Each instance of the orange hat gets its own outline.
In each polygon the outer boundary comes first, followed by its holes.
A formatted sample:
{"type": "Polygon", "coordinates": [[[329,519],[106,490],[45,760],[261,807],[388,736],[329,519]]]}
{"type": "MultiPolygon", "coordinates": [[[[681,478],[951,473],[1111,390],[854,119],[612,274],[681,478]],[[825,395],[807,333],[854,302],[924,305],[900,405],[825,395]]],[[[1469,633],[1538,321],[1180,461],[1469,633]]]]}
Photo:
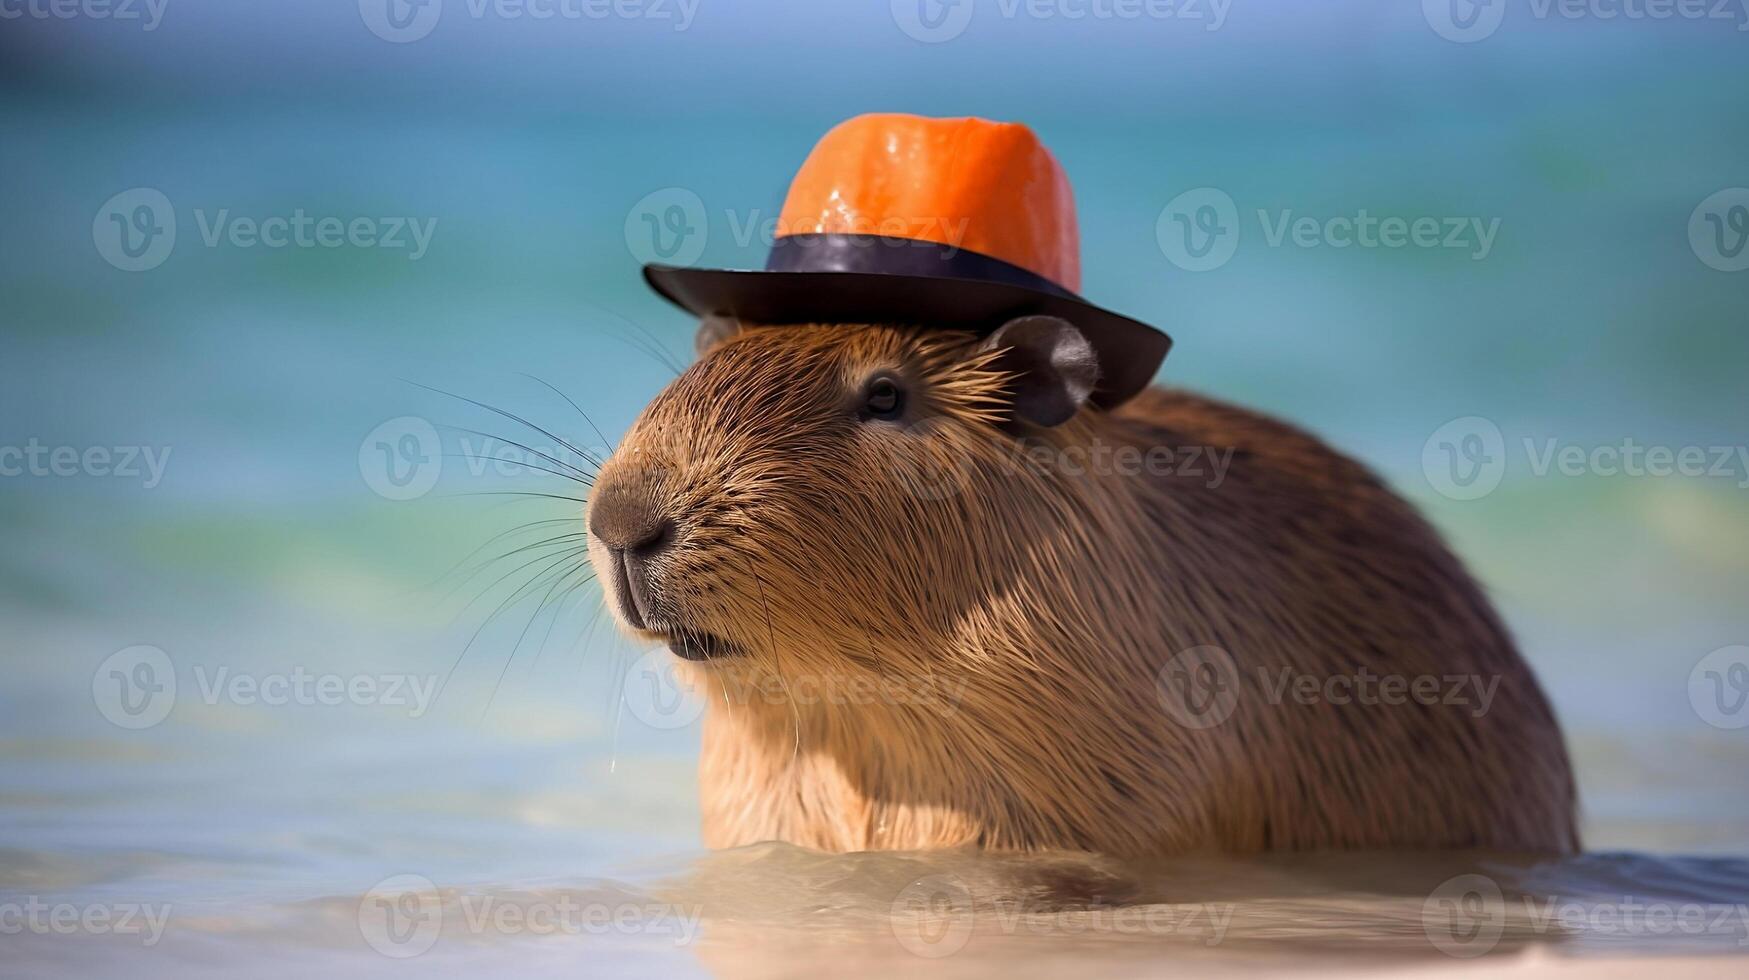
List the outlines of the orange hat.
{"type": "Polygon", "coordinates": [[[697,315],[730,315],[751,323],[896,322],[989,332],[1017,315],[1048,314],[1071,321],[1100,356],[1101,380],[1091,400],[1105,408],[1121,403],[1148,385],[1172,344],[1166,333],[1081,300],[1078,231],[1072,195],[1066,176],[1048,151],[1025,125],[970,118],[936,119],[904,114],[868,114],[850,119],[829,131],[814,148],[790,186],[765,270],[713,270],[647,264],[644,277],[661,296],[697,315]]]}

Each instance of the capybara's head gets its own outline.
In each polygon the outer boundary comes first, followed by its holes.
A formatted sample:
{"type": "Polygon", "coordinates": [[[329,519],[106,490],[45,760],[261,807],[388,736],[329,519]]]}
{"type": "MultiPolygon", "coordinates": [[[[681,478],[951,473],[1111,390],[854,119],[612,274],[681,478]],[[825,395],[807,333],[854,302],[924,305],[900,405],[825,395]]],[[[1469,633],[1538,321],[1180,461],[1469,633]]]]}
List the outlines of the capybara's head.
{"type": "Polygon", "coordinates": [[[689,660],[812,669],[931,669],[928,663],[894,664],[887,657],[914,657],[986,612],[991,602],[1026,602],[1014,578],[1040,533],[1065,521],[1015,458],[1017,438],[1067,432],[1098,381],[1096,354],[1078,330],[1062,319],[1030,315],[983,336],[961,331],[868,325],[749,326],[709,317],[699,331],[699,358],[647,407],[599,473],[588,507],[591,555],[608,603],[623,626],[689,660]]]}

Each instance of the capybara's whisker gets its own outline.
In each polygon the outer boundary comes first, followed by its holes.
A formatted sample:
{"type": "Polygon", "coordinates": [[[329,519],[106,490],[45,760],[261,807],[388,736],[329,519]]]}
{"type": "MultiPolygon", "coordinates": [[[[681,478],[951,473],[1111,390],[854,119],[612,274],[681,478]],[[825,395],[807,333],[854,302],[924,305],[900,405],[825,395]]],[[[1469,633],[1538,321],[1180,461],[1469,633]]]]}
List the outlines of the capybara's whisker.
{"type": "Polygon", "coordinates": [[[596,314],[616,321],[621,325],[635,332],[637,336],[627,336],[615,330],[611,335],[616,339],[639,350],[676,375],[683,373],[684,367],[660,339],[638,323],[607,310],[597,309],[596,314]]]}
{"type": "Polygon", "coordinates": [[[537,570],[525,584],[513,591],[480,623],[456,657],[439,686],[439,695],[446,689],[449,681],[474,644],[488,627],[507,609],[526,594],[532,584],[539,581],[546,572],[579,554],[587,552],[585,548],[563,553],[556,557],[544,555],[514,569],[499,578],[465,607],[464,612],[512,576],[523,570],[544,560],[551,559],[550,563],[537,570]]]}
{"type": "MultiPolygon", "coordinates": [[[[564,580],[581,566],[587,565],[588,560],[586,555],[552,575],[547,576],[542,582],[550,581],[546,593],[536,606],[512,645],[482,713],[482,719],[488,713],[505,678],[531,628],[545,609],[564,580]]],[[[541,583],[537,582],[532,588],[538,589],[541,583]]],[[[554,618],[559,614],[555,609],[554,618]]]]}
{"type": "MultiPolygon", "coordinates": [[[[470,428],[448,424],[442,424],[443,428],[478,436],[487,440],[499,442],[523,450],[552,464],[569,470],[580,477],[587,479],[593,478],[597,465],[590,457],[583,460],[591,467],[588,469],[526,445],[515,440],[470,428]]],[[[514,460],[506,462],[522,463],[514,460]]]]}
{"type": "Polygon", "coordinates": [[[495,543],[515,534],[527,531],[533,528],[555,524],[578,524],[581,519],[577,517],[567,517],[526,522],[492,535],[465,555],[440,576],[426,584],[423,588],[431,590],[459,571],[481,552],[495,543]]]}
{"type": "Polygon", "coordinates": [[[561,437],[542,427],[516,414],[472,398],[451,392],[418,382],[408,381],[408,383],[432,392],[456,399],[481,408],[518,423],[537,432],[585,460],[589,460],[590,456],[561,437]]]}
{"type": "Polygon", "coordinates": [[[495,491],[461,491],[442,495],[448,497],[473,496],[506,496],[540,498],[561,500],[584,504],[588,503],[587,498],[580,498],[557,494],[526,491],[493,490],[495,491]]]}
{"type": "MultiPolygon", "coordinates": [[[[543,379],[532,374],[524,373],[523,376],[542,384],[567,402],[590,427],[601,441],[604,449],[610,456],[616,446],[606,437],[588,414],[584,412],[570,396],[555,386],[543,379]]],[[[592,459],[595,465],[599,467],[601,459],[592,459]]]]}
{"type": "Polygon", "coordinates": [[[482,572],[500,562],[531,552],[569,545],[587,541],[587,531],[560,535],[525,544],[474,564],[464,577],[459,580],[446,594],[446,598],[452,596],[470,581],[482,572]]]}
{"type": "MultiPolygon", "coordinates": [[[[556,626],[564,611],[565,603],[595,580],[594,571],[590,571],[582,577],[565,588],[554,601],[555,605],[555,614],[549,618],[548,627],[537,649],[534,666],[539,666],[556,626]]],[[[578,571],[590,568],[589,559],[585,554],[573,568],[566,573],[566,579],[578,571]]],[[[595,612],[599,614],[600,609],[598,605],[595,612]]]]}
{"type": "Polygon", "coordinates": [[[590,487],[594,484],[592,478],[579,476],[520,460],[508,459],[501,457],[462,453],[439,454],[444,458],[464,459],[507,464],[550,474],[586,487],[590,487]]]}

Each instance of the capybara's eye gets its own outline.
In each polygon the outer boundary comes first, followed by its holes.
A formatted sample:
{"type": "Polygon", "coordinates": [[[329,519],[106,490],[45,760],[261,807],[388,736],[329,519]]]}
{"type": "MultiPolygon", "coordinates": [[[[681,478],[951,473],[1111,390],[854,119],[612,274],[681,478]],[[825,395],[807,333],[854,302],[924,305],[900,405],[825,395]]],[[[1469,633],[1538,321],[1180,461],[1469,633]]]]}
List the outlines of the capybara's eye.
{"type": "Polygon", "coordinates": [[[864,410],[868,417],[882,419],[894,419],[902,413],[904,406],[904,392],[894,380],[884,376],[873,379],[868,386],[864,410]]]}

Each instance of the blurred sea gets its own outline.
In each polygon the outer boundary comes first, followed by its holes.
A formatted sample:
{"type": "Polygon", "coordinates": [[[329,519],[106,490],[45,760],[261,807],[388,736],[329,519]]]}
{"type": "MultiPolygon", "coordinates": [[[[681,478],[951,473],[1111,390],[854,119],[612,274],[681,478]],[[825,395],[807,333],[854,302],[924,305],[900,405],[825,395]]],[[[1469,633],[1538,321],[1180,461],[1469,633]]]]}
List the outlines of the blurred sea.
{"type": "MultiPolygon", "coordinates": [[[[978,876],[985,865],[837,864],[781,848],[696,864],[695,726],[638,701],[649,662],[615,636],[590,588],[537,618],[529,601],[482,625],[520,581],[445,574],[517,522],[573,518],[574,503],[473,493],[567,485],[443,455],[434,489],[410,501],[383,497],[371,454],[425,421],[449,454],[516,451],[478,432],[551,449],[555,440],[422,384],[505,408],[589,449],[605,449],[672,373],[653,344],[685,357],[692,325],[645,290],[636,270],[663,243],[647,237],[680,204],[681,248],[699,264],[758,265],[788,177],[816,137],[839,118],[875,108],[1018,119],[1037,128],[1075,180],[1088,296],[1176,335],[1161,379],[1281,414],[1365,460],[1429,513],[1496,598],[1559,709],[1577,760],[1590,848],[1706,856],[1749,853],[1749,730],[1711,724],[1689,681],[1708,652],[1749,642],[1749,470],[1696,478],[1536,475],[1530,444],[1737,447],[1749,440],[1749,279],[1699,262],[1686,234],[1691,211],[1714,191],[1749,185],[1749,107],[1742,84],[1746,37],[1727,24],[1534,22],[1471,46],[1436,38],[1410,3],[1235,10],[1221,31],[983,18],[953,44],[921,45],[897,30],[884,5],[834,13],[788,5],[700,10],[685,33],[625,22],[545,27],[449,14],[427,41],[394,46],[369,35],[351,4],[184,2],[149,34],[106,22],[0,22],[0,161],[8,178],[0,240],[0,445],[151,450],[163,474],[0,476],[0,901],[169,902],[173,928],[154,959],[90,937],[0,935],[21,972],[219,973],[271,952],[287,974],[383,967],[359,942],[358,897],[395,874],[480,893],[540,887],[653,902],[677,886],[718,913],[784,898],[772,920],[815,910],[852,933],[880,916],[887,884],[915,871],[978,876]],[[1326,217],[1368,214],[1499,219],[1491,251],[1273,246],[1265,227],[1284,213],[1326,217]],[[1155,235],[1162,207],[1200,186],[1234,199],[1242,231],[1232,260],[1201,274],[1172,265],[1155,235]],[[245,246],[209,228],[298,214],[429,227],[427,248],[245,246]],[[1497,426],[1508,454],[1499,489],[1472,501],[1441,494],[1423,460],[1435,430],[1466,416],[1497,426]],[[177,222],[174,250],[150,271],[122,272],[102,254],[104,207],[133,187],[161,191],[177,222]],[[246,695],[224,685],[330,677],[434,685],[421,704],[246,695]],[[116,723],[114,683],[137,677],[138,644],[162,651],[174,689],[163,721],[137,730],[116,723]],[[740,859],[766,891],[709,890],[740,859]]],[[[1245,881],[1264,904],[1241,906],[1241,933],[1298,951],[1309,935],[1270,930],[1301,912],[1355,941],[1419,935],[1417,877],[1300,894],[1330,868],[1160,872],[1156,883],[1245,881]]],[[[1489,864],[1509,891],[1648,894],[1725,905],[1749,900],[1742,862],[1623,856],[1549,870],[1489,864]]],[[[617,970],[738,972],[738,965],[625,942],[589,945],[617,970]]],[[[430,962],[456,968],[508,962],[449,934],[430,962]]],[[[522,968],[557,973],[576,949],[517,945],[522,968]]],[[[1166,953],[1099,946],[1113,972],[1145,972],[1166,953]]],[[[1032,947],[1005,944],[983,964],[1024,969],[1032,947]]],[[[1676,953],[1730,947],[1717,937],[1644,947],[1676,953]]]]}

